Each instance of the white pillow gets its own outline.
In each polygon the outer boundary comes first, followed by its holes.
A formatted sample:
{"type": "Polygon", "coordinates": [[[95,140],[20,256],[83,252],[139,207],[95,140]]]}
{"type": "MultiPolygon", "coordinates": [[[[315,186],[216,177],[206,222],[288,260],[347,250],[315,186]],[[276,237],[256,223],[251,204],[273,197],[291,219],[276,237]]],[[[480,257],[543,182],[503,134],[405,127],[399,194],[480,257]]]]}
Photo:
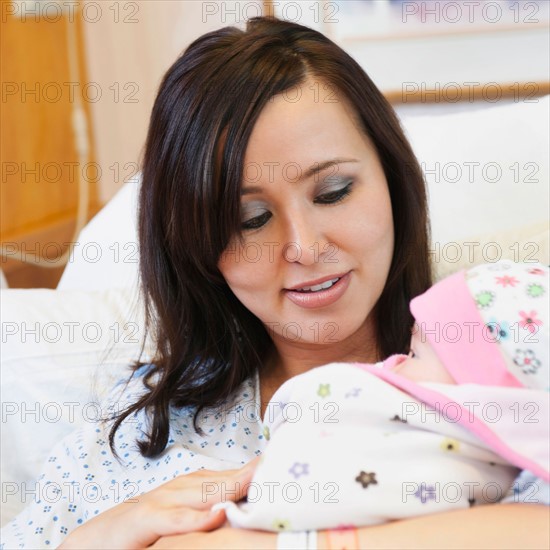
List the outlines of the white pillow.
{"type": "Polygon", "coordinates": [[[532,102],[520,102],[483,109],[436,116],[401,116],[402,124],[425,173],[428,192],[433,242],[441,244],[466,239],[470,236],[500,232],[548,220],[549,189],[550,113],[550,95],[532,102]]]}
{"type": "Polygon", "coordinates": [[[549,265],[550,260],[549,225],[547,221],[518,227],[514,227],[501,231],[496,231],[462,240],[452,241],[445,243],[433,243],[431,251],[431,259],[434,270],[434,281],[439,280],[461,269],[467,269],[483,263],[493,263],[502,259],[507,259],[514,262],[537,263],[549,265]]]}
{"type": "Polygon", "coordinates": [[[137,211],[137,202],[140,180],[139,174],[127,182],[109,202],[91,219],[79,235],[78,244],[74,250],[59,282],[57,288],[63,290],[81,289],[86,290],[99,290],[117,287],[133,286],[137,284],[138,270],[137,211]]]}
{"type": "MultiPolygon", "coordinates": [[[[25,506],[20,493],[22,482],[30,487],[54,443],[72,431],[106,413],[99,404],[117,380],[130,375],[129,363],[138,358],[143,332],[143,326],[141,306],[134,291],[127,289],[114,289],[103,291],[16,290],[1,290],[2,354],[0,368],[2,413],[1,434],[2,524],[6,523],[25,506]]],[[[143,360],[150,356],[147,349],[143,360]]]]}

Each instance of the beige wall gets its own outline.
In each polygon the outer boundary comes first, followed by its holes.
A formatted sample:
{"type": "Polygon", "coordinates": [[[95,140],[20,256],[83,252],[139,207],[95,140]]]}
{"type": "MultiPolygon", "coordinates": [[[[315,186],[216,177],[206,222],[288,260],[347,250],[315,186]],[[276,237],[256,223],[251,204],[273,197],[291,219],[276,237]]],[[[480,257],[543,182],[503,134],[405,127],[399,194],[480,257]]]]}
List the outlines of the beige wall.
{"type": "Polygon", "coordinates": [[[102,176],[99,186],[99,199],[103,202],[108,201],[135,170],[144,144],[150,114],[157,88],[164,73],[189,43],[202,34],[223,26],[238,24],[235,17],[220,10],[221,2],[207,2],[192,0],[142,0],[135,2],[119,2],[118,22],[114,20],[117,14],[108,8],[114,3],[98,3],[104,7],[99,18],[93,7],[83,9],[84,29],[89,81],[95,83],[102,93],[100,100],[91,103],[92,121],[97,160],[102,170],[102,176]]]}

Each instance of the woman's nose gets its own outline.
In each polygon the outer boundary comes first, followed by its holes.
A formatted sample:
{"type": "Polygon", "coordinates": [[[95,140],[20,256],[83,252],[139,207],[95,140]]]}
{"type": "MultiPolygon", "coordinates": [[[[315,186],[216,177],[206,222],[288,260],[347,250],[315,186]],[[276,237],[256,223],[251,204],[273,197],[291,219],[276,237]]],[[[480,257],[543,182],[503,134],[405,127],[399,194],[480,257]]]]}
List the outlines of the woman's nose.
{"type": "Polygon", "coordinates": [[[285,260],[289,262],[297,262],[306,265],[310,265],[320,261],[320,257],[326,249],[328,242],[324,236],[324,232],[316,222],[314,216],[304,212],[298,212],[293,215],[289,221],[283,248],[283,255],[285,260]]]}

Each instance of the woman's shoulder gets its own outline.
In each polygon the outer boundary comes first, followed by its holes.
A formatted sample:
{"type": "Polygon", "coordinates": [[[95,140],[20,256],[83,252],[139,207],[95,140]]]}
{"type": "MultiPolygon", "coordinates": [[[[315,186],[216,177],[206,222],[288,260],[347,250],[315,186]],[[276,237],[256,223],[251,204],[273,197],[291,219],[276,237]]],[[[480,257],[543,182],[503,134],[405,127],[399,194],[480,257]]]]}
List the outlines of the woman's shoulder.
{"type": "MultiPolygon", "coordinates": [[[[106,406],[116,405],[119,409],[122,403],[128,405],[136,403],[139,399],[149,391],[149,386],[154,387],[158,381],[160,373],[155,371],[155,365],[151,363],[142,365],[138,368],[129,376],[124,377],[118,380],[108,392],[104,402],[106,406]]],[[[244,380],[225,402],[224,406],[219,408],[219,410],[227,410],[235,408],[242,408],[242,403],[259,403],[259,377],[257,371],[251,376],[244,380]]],[[[183,410],[189,412],[193,410],[193,407],[184,407],[183,410]]],[[[217,410],[213,407],[210,412],[217,410]]]]}
{"type": "MultiPolygon", "coordinates": [[[[214,407],[207,407],[199,411],[192,405],[181,407],[170,404],[169,417],[171,435],[178,435],[177,439],[188,436],[195,435],[194,422],[196,416],[197,424],[205,433],[237,431],[247,428],[253,430],[252,425],[258,422],[260,418],[259,377],[257,373],[244,380],[240,385],[226,400],[222,405],[214,407]]],[[[154,387],[158,380],[158,373],[154,373],[146,380],[147,375],[154,371],[154,364],[146,364],[137,369],[131,376],[119,380],[109,392],[102,406],[102,411],[108,417],[113,419],[134,404],[149,391],[146,382],[154,387]]],[[[127,416],[121,424],[119,429],[125,438],[131,435],[138,437],[143,435],[149,423],[149,418],[143,408],[127,416]]]]}

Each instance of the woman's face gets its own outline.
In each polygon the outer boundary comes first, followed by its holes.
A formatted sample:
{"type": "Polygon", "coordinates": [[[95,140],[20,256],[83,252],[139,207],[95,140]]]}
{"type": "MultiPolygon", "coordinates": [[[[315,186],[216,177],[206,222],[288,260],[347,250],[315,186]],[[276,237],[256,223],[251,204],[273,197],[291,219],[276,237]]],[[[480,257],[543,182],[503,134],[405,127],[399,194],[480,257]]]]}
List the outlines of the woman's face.
{"type": "Polygon", "coordinates": [[[218,266],[230,288],[243,305],[263,322],[276,344],[308,346],[330,345],[356,336],[368,326],[367,319],[383,290],[390,266],[394,243],[393,219],[387,182],[376,152],[369,140],[355,125],[351,107],[321,82],[310,80],[293,93],[279,95],[266,105],[253,130],[245,156],[244,179],[241,189],[243,242],[235,238],[221,256],[218,266]],[[317,284],[328,285],[338,279],[328,290],[318,290],[317,284]]]}

